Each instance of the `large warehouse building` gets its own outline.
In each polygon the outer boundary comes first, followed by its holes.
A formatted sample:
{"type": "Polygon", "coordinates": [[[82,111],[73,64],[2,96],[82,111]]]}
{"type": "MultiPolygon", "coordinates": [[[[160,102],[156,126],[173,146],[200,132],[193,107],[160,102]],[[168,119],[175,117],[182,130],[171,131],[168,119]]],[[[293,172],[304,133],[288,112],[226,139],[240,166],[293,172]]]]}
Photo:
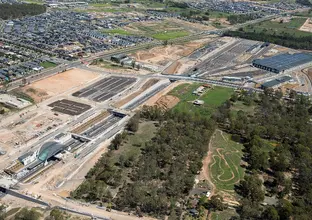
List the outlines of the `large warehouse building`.
{"type": "Polygon", "coordinates": [[[287,54],[280,54],[272,57],[261,59],[257,59],[252,62],[252,65],[258,68],[272,72],[276,73],[280,73],[285,71],[286,70],[306,64],[312,62],[312,54],[306,53],[299,53],[291,54],[285,53],[287,54]]]}

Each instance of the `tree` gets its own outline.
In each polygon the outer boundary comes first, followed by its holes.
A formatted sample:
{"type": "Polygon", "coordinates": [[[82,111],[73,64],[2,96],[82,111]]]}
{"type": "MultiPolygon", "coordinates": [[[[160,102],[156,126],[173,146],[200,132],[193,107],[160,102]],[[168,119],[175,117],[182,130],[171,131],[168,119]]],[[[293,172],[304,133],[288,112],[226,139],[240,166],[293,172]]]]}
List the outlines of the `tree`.
{"type": "Polygon", "coordinates": [[[238,100],[238,96],[236,92],[234,92],[231,96],[230,101],[235,102],[238,100]]]}
{"type": "Polygon", "coordinates": [[[1,206],[0,204],[0,220],[4,220],[6,216],[6,212],[4,211],[6,211],[6,207],[2,204],[1,206]]]}
{"type": "Polygon", "coordinates": [[[262,219],[271,220],[279,220],[280,218],[278,212],[273,206],[269,206],[269,208],[268,206],[262,214],[262,219]]]}
{"type": "Polygon", "coordinates": [[[282,219],[289,219],[293,212],[293,205],[288,201],[283,199],[279,201],[278,208],[278,212],[281,220],[282,219]]]}
{"type": "Polygon", "coordinates": [[[40,213],[32,209],[30,210],[26,209],[28,208],[24,208],[16,214],[14,218],[16,220],[39,220],[41,215],[40,213]]]}
{"type": "Polygon", "coordinates": [[[132,60],[131,63],[132,68],[134,69],[136,64],[136,61],[134,60],[132,60]]]}
{"type": "Polygon", "coordinates": [[[126,129],[132,132],[136,132],[138,130],[139,124],[139,118],[136,114],[136,116],[132,117],[129,121],[126,127],[128,128],[126,129]]]}
{"type": "Polygon", "coordinates": [[[244,179],[240,181],[239,188],[239,193],[245,198],[256,204],[257,204],[263,201],[264,199],[264,192],[262,189],[262,182],[255,173],[252,175],[245,175],[244,179]]]}
{"type": "Polygon", "coordinates": [[[50,213],[49,217],[51,217],[48,219],[55,220],[64,220],[68,219],[68,217],[66,213],[67,212],[62,211],[58,209],[53,209],[50,213]]]}
{"type": "Polygon", "coordinates": [[[126,133],[118,133],[112,141],[109,147],[109,149],[114,150],[118,150],[120,146],[122,143],[123,139],[125,139],[126,135],[126,133]]]}
{"type": "Polygon", "coordinates": [[[223,202],[223,197],[222,197],[219,195],[213,195],[209,201],[205,204],[204,203],[205,208],[206,208],[210,210],[217,211],[215,210],[222,211],[226,208],[226,206],[223,202]]]}

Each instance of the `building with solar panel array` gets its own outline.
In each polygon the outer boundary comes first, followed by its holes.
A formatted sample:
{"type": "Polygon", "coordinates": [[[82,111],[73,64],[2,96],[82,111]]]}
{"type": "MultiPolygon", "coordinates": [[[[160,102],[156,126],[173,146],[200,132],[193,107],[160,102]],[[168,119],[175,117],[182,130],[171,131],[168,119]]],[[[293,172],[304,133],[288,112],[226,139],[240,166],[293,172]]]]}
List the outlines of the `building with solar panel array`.
{"type": "Polygon", "coordinates": [[[276,73],[281,73],[287,70],[307,64],[311,62],[312,62],[312,54],[306,53],[300,53],[290,54],[286,53],[284,54],[280,54],[272,57],[261,59],[255,59],[252,63],[253,66],[261,69],[276,73]]]}

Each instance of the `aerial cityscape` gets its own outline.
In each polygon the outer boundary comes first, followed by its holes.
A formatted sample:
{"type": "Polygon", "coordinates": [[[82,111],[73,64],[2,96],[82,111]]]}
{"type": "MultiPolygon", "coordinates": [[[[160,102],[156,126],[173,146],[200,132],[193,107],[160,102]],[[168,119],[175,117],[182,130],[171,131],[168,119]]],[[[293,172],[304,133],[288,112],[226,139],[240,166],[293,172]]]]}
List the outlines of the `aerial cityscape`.
{"type": "Polygon", "coordinates": [[[156,219],[177,220],[229,220],[246,219],[281,220],[310,220],[312,215],[312,73],[312,2],[308,0],[134,0],[0,0],[0,220],[75,220],[95,219],[114,220],[156,219]]]}

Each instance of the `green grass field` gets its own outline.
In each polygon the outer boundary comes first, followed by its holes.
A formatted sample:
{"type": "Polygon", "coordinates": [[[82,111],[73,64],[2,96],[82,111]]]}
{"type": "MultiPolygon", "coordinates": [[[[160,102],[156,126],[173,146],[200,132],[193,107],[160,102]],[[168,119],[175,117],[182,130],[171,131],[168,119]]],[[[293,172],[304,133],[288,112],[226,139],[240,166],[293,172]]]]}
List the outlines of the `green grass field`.
{"type": "Polygon", "coordinates": [[[235,216],[238,217],[238,215],[235,210],[230,209],[226,209],[223,211],[219,211],[213,212],[211,216],[211,220],[228,220],[233,219],[231,218],[235,216]]]}
{"type": "Polygon", "coordinates": [[[231,194],[234,194],[234,185],[238,183],[244,176],[244,169],[240,165],[243,154],[242,149],[243,149],[243,145],[235,142],[231,140],[231,135],[220,131],[216,131],[215,135],[212,140],[212,157],[211,161],[209,165],[211,181],[215,184],[217,191],[224,191],[231,194]]]}
{"type": "Polygon", "coordinates": [[[297,36],[311,36],[312,34],[307,32],[297,30],[305,23],[306,19],[307,18],[292,18],[291,21],[287,22],[281,23],[277,21],[266,21],[259,23],[256,25],[249,25],[244,28],[244,31],[249,32],[254,32],[259,33],[261,32],[274,33],[277,35],[281,35],[284,33],[288,33],[297,36]]]}
{"type": "Polygon", "coordinates": [[[255,106],[253,105],[248,106],[246,105],[241,101],[236,101],[235,103],[234,101],[232,108],[231,106],[231,111],[236,114],[237,112],[241,110],[249,114],[253,114],[255,109],[255,106]]]}
{"type": "Polygon", "coordinates": [[[119,29],[120,28],[116,29],[105,29],[101,32],[104,33],[112,34],[125,35],[133,35],[133,34],[123,29],[119,29]]]}
{"type": "Polygon", "coordinates": [[[186,31],[165,31],[167,32],[157,33],[151,36],[155,39],[160,40],[169,40],[182,37],[187,36],[190,34],[186,31]]]}
{"type": "Polygon", "coordinates": [[[52,68],[57,66],[57,64],[47,61],[43,61],[45,62],[40,63],[40,67],[41,66],[45,68],[52,68]]]}
{"type": "Polygon", "coordinates": [[[178,97],[180,101],[173,109],[174,111],[187,112],[192,112],[195,114],[199,114],[205,116],[211,116],[211,115],[215,109],[227,100],[228,100],[233,92],[233,89],[221,87],[215,87],[209,90],[201,96],[193,95],[192,92],[198,88],[202,84],[196,83],[192,84],[183,84],[178,86],[168,94],[178,97]],[[202,106],[196,106],[191,102],[197,99],[199,99],[205,102],[202,106]]]}

